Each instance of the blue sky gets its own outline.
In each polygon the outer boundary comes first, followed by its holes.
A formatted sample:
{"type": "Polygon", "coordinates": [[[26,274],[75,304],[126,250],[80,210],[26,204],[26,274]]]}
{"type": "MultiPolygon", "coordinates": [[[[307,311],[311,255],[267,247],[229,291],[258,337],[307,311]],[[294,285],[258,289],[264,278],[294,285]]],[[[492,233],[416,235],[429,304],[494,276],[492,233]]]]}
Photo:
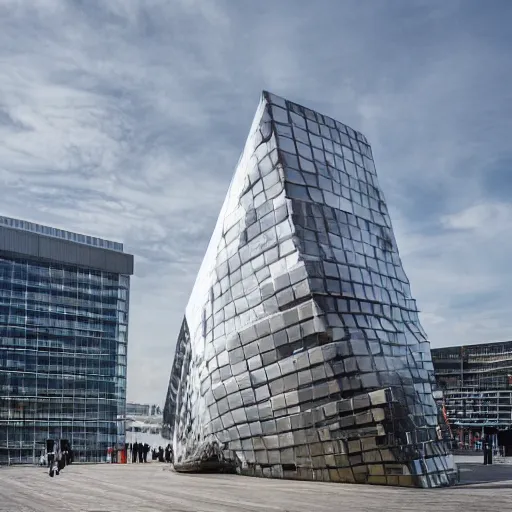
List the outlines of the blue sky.
{"type": "Polygon", "coordinates": [[[235,0],[74,0],[0,0],[0,154],[1,214],[117,240],[136,256],[136,275],[132,281],[128,397],[136,401],[164,401],[175,341],[188,297],[263,88],[328,114],[364,133],[372,144],[379,178],[388,203],[402,259],[433,346],[512,339],[512,271],[509,261],[512,250],[512,65],[512,2],[505,0],[369,0],[263,1],[235,0]]]}

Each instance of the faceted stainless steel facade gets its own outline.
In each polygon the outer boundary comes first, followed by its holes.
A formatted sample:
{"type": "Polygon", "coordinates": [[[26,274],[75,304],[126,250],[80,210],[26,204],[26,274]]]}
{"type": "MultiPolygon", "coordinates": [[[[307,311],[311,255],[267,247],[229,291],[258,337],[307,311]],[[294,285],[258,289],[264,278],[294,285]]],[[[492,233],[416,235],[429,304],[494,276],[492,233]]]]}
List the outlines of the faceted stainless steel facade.
{"type": "Polygon", "coordinates": [[[429,343],[422,328],[400,260],[387,209],[378,184],[371,150],[364,135],[330,118],[266,92],[263,96],[190,298],[177,344],[164,413],[165,427],[174,444],[177,471],[230,470],[249,475],[329,481],[432,487],[452,484],[455,472],[453,458],[436,436],[437,410],[432,396],[433,372],[429,343]]]}

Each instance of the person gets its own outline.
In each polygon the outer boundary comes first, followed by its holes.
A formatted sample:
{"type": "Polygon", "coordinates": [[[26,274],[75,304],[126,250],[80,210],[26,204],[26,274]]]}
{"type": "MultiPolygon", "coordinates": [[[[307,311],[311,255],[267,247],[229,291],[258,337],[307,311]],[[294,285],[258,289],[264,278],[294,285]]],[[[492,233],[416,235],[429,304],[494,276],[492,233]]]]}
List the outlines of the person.
{"type": "Polygon", "coordinates": [[[174,462],[173,461],[173,450],[171,444],[168,444],[165,450],[165,462],[170,463],[174,462]]]}
{"type": "Polygon", "coordinates": [[[54,477],[54,475],[59,475],[62,468],[61,464],[62,456],[61,448],[60,444],[60,440],[55,440],[47,439],[47,455],[49,470],[48,472],[50,477],[54,477]]]}
{"type": "Polygon", "coordinates": [[[74,459],[74,453],[70,445],[68,445],[67,457],[66,461],[66,465],[73,463],[74,459]]]}
{"type": "Polygon", "coordinates": [[[73,462],[73,452],[71,448],[70,444],[68,440],[60,440],[60,443],[62,455],[62,468],[69,465],[73,462]]]}
{"type": "Polygon", "coordinates": [[[136,463],[137,462],[138,448],[138,444],[136,441],[132,446],[132,463],[136,463]]]}
{"type": "Polygon", "coordinates": [[[160,445],[159,447],[158,454],[158,458],[159,462],[164,462],[164,451],[162,447],[160,445]]]}
{"type": "Polygon", "coordinates": [[[484,444],[483,450],[484,458],[484,465],[492,465],[493,463],[493,450],[492,441],[488,435],[484,438],[483,444],[484,444]]]}
{"type": "Polygon", "coordinates": [[[138,446],[138,461],[139,463],[143,463],[143,457],[144,447],[143,443],[139,443],[138,446]]]}
{"type": "Polygon", "coordinates": [[[150,450],[150,448],[148,444],[146,443],[144,443],[143,450],[143,462],[146,463],[147,463],[147,456],[150,450]]]}

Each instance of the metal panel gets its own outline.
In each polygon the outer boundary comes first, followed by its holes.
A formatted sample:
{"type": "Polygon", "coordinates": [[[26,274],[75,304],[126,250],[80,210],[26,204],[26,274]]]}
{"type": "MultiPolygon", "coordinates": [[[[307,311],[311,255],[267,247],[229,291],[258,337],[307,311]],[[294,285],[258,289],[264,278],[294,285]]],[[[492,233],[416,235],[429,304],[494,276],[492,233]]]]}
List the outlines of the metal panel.
{"type": "Polygon", "coordinates": [[[0,226],[0,253],[8,257],[24,257],[29,259],[54,262],[69,265],[73,265],[116,273],[132,275],[134,264],[132,255],[111,250],[92,247],[82,244],[6,227],[0,226]]]}
{"type": "Polygon", "coordinates": [[[106,251],[100,249],[92,248],[88,247],[88,255],[87,253],[88,261],[88,265],[95,267],[105,268],[107,255],[106,256],[106,251]]]}
{"type": "Polygon", "coordinates": [[[106,256],[105,263],[105,268],[115,268],[117,273],[132,275],[134,270],[133,261],[133,256],[129,255],[130,257],[127,258],[128,255],[121,253],[113,251],[104,251],[106,256]]]}
{"type": "Polygon", "coordinates": [[[76,264],[78,263],[77,252],[77,245],[72,243],[48,237],[40,236],[39,239],[39,257],[45,259],[55,261],[64,261],[67,263],[76,264]]]}
{"type": "Polygon", "coordinates": [[[3,227],[0,227],[0,250],[6,250],[36,256],[38,255],[38,239],[30,233],[25,232],[3,227]]]}

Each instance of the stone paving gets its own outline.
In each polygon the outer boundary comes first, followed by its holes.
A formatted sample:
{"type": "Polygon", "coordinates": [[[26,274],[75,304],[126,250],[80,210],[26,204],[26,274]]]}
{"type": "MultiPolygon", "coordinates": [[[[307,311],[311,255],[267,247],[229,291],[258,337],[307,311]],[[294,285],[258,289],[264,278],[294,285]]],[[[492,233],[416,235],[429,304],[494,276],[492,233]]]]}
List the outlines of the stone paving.
{"type": "Polygon", "coordinates": [[[512,467],[503,465],[487,467],[479,464],[460,464],[461,485],[452,488],[428,490],[361,485],[320,483],[285,480],[271,480],[232,475],[204,474],[178,474],[163,464],[151,463],[146,465],[73,465],[65,469],[60,476],[50,480],[44,468],[22,466],[16,467],[0,467],[0,512],[118,512],[122,511],[147,512],[260,512],[264,511],[279,512],[387,511],[444,512],[501,511],[512,510],[512,467]]]}

